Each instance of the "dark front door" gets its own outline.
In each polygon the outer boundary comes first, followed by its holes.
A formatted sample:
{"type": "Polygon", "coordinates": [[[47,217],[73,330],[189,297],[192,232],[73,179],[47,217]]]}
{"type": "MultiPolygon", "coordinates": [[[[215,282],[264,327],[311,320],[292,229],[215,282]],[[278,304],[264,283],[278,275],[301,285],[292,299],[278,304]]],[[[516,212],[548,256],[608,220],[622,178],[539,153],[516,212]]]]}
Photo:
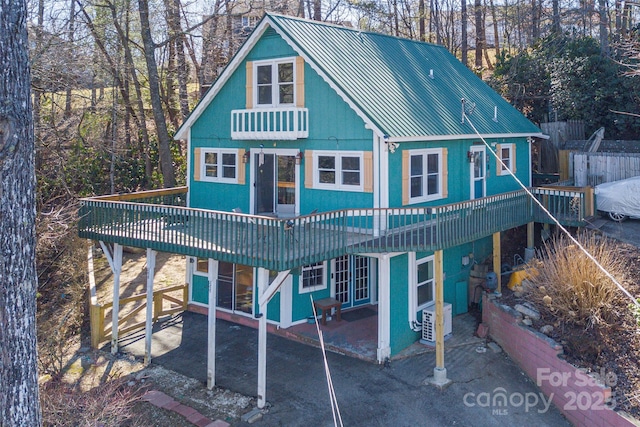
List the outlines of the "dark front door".
{"type": "Polygon", "coordinates": [[[295,166],[295,156],[260,153],[254,155],[256,164],[255,195],[256,206],[255,211],[256,214],[285,216],[292,216],[295,212],[295,166]]]}

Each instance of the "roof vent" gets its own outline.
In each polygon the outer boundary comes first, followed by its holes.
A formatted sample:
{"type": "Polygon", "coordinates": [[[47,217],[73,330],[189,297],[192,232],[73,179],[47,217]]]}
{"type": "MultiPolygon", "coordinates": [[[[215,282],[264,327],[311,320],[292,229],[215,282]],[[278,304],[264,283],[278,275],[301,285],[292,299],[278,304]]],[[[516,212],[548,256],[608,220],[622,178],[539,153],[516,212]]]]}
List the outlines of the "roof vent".
{"type": "Polygon", "coordinates": [[[494,106],[494,115],[493,120],[494,122],[498,122],[498,107],[496,106],[494,106]]]}
{"type": "Polygon", "coordinates": [[[434,73],[433,69],[430,69],[429,73],[429,77],[432,79],[434,79],[434,73]]]}

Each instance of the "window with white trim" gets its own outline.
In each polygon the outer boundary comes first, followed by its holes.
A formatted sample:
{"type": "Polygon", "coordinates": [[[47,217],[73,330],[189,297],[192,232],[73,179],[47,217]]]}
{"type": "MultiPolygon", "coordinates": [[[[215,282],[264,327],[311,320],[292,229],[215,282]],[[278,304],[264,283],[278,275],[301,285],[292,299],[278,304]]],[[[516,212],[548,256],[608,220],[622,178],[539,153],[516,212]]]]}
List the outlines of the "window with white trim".
{"type": "Polygon", "coordinates": [[[326,261],[308,265],[302,267],[301,270],[299,286],[299,293],[306,293],[324,289],[327,289],[326,270],[326,261]]]}
{"type": "Polygon", "coordinates": [[[435,293],[434,259],[434,256],[430,256],[416,261],[416,281],[414,284],[413,292],[415,293],[415,298],[414,300],[416,305],[415,312],[419,311],[434,303],[435,293]]]}
{"type": "Polygon", "coordinates": [[[434,149],[412,150],[410,153],[410,169],[409,173],[410,187],[409,202],[414,203],[428,201],[438,199],[443,197],[443,177],[442,154],[442,148],[434,149]]]}
{"type": "Polygon", "coordinates": [[[237,171],[238,159],[237,150],[217,149],[202,149],[200,160],[201,180],[205,181],[234,183],[238,183],[237,171]]]}
{"type": "Polygon", "coordinates": [[[496,147],[497,154],[502,162],[501,164],[499,161],[498,175],[508,175],[508,170],[515,172],[513,167],[514,165],[514,144],[498,144],[496,147]]]}
{"type": "Polygon", "coordinates": [[[320,188],[333,190],[337,189],[351,191],[363,191],[363,152],[345,152],[329,151],[325,152],[319,151],[313,151],[313,162],[315,166],[314,181],[314,188],[320,188]]]}
{"type": "Polygon", "coordinates": [[[265,61],[254,62],[254,74],[255,78],[254,83],[255,88],[254,92],[256,99],[255,105],[259,107],[276,106],[293,106],[295,101],[295,62],[293,58],[284,60],[263,62],[265,61]]]}

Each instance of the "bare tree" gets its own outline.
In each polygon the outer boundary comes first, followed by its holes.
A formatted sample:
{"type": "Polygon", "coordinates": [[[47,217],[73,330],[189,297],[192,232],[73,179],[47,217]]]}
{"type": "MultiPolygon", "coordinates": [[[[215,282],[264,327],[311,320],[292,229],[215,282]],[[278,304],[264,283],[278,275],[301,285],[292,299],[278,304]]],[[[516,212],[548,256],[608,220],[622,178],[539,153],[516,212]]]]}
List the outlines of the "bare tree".
{"type": "Polygon", "coordinates": [[[175,175],[170,147],[170,141],[160,94],[160,80],[155,55],[155,45],[152,39],[149,17],[149,6],[147,0],[138,0],[141,29],[141,34],[144,47],[144,53],[148,75],[150,96],[158,140],[158,149],[160,160],[160,166],[163,178],[163,184],[165,188],[174,187],[176,182],[175,175]]]}
{"type": "Polygon", "coordinates": [[[0,395],[0,426],[40,426],[42,422],[39,402],[36,337],[36,298],[37,282],[35,254],[35,184],[34,139],[31,100],[27,29],[27,10],[25,1],[0,1],[0,153],[0,246],[0,395]]]}

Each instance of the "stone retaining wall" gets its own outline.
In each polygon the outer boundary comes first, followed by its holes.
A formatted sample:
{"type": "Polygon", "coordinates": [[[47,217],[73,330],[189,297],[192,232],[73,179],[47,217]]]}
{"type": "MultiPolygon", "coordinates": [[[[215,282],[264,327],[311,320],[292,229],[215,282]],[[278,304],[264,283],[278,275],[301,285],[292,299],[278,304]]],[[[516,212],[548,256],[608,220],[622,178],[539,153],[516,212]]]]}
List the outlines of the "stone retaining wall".
{"type": "Polygon", "coordinates": [[[506,353],[514,360],[552,401],[571,423],[577,426],[618,426],[625,427],[640,426],[639,422],[623,412],[617,412],[609,408],[615,408],[615,374],[603,371],[590,374],[573,366],[560,357],[563,353],[562,346],[547,336],[521,324],[522,315],[516,311],[494,299],[483,295],[482,318],[484,328],[488,327],[490,337],[503,348],[506,353]]]}

